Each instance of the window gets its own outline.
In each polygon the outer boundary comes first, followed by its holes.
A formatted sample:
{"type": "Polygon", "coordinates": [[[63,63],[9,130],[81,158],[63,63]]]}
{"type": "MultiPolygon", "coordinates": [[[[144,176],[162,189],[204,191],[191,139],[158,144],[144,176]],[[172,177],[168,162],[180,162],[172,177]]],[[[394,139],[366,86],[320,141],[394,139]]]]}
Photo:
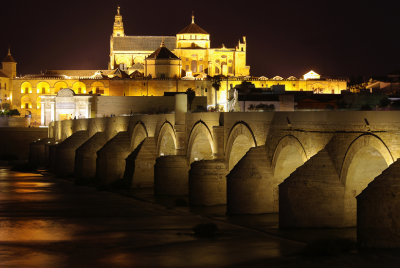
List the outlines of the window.
{"type": "Polygon", "coordinates": [[[199,72],[203,72],[203,65],[200,65],[199,68],[199,72]]]}
{"type": "Polygon", "coordinates": [[[42,94],[45,94],[46,92],[44,86],[42,89],[42,94]]]}

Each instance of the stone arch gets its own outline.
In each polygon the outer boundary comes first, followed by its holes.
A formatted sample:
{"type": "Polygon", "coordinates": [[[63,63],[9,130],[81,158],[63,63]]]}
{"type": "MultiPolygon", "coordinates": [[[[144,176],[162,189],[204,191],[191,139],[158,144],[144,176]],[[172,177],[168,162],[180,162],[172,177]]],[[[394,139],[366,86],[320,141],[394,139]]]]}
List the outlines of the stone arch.
{"type": "Polygon", "coordinates": [[[378,136],[371,134],[363,134],[355,139],[348,148],[345,154],[341,170],[340,179],[344,187],[344,224],[347,226],[356,226],[356,196],[362,192],[373,179],[394,162],[392,154],[386,145],[378,136]]]}
{"type": "Polygon", "coordinates": [[[188,144],[188,148],[187,155],[190,163],[201,160],[209,160],[213,159],[213,156],[215,151],[214,147],[213,138],[211,132],[207,126],[203,121],[198,121],[193,127],[190,133],[188,144]]]}
{"type": "Polygon", "coordinates": [[[166,121],[167,122],[164,122],[160,129],[158,136],[157,143],[157,156],[175,155],[176,153],[176,136],[172,125],[170,122],[166,121]]]}
{"type": "Polygon", "coordinates": [[[94,94],[104,94],[105,92],[105,86],[102,82],[98,81],[91,83],[91,92],[94,94]]]}
{"type": "Polygon", "coordinates": [[[304,164],[308,159],[306,152],[302,144],[294,135],[288,135],[281,138],[276,147],[273,156],[271,165],[273,172],[272,194],[273,196],[273,211],[279,211],[279,190],[278,186],[294,171],[300,166],[304,164]]]}
{"type": "Polygon", "coordinates": [[[49,83],[42,81],[38,83],[37,84],[36,89],[37,87],[37,93],[40,94],[51,94],[50,87],[49,83]]]}
{"type": "Polygon", "coordinates": [[[139,121],[140,122],[137,122],[133,130],[131,137],[131,142],[130,144],[131,150],[134,150],[144,139],[148,137],[148,133],[146,128],[143,122],[139,121]]]}
{"type": "Polygon", "coordinates": [[[73,84],[72,88],[76,95],[77,94],[86,94],[86,87],[85,83],[81,82],[82,81],[78,81],[73,84]]]}
{"type": "Polygon", "coordinates": [[[302,144],[294,135],[288,135],[281,138],[276,147],[274,153],[271,165],[273,169],[274,175],[274,179],[279,183],[283,182],[296,168],[305,163],[308,159],[306,152],[302,144]]]}
{"type": "Polygon", "coordinates": [[[22,83],[21,86],[21,94],[25,94],[32,93],[32,84],[29,82],[26,81],[22,83]]]}
{"type": "Polygon", "coordinates": [[[68,86],[66,82],[62,81],[59,81],[55,83],[54,86],[54,93],[57,94],[61,89],[68,88],[68,86]]]}
{"type": "Polygon", "coordinates": [[[225,150],[226,160],[227,158],[229,172],[237,163],[247,152],[251,147],[258,146],[254,135],[250,127],[244,122],[237,122],[232,128],[229,134],[225,150]]]}
{"type": "Polygon", "coordinates": [[[24,109],[31,109],[32,107],[32,102],[31,98],[27,95],[25,95],[21,97],[21,108],[24,109]]]}

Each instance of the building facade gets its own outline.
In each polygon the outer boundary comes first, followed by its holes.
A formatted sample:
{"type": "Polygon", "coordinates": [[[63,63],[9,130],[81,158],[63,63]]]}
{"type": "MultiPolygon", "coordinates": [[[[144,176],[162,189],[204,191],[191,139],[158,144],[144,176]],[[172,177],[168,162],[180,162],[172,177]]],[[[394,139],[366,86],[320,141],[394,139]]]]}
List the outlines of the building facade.
{"type": "MultiPolygon", "coordinates": [[[[49,70],[43,73],[17,76],[17,63],[12,56],[10,50],[2,63],[2,68],[0,72],[0,97],[2,104],[6,103],[20,111],[21,115],[31,117],[31,124],[35,127],[56,119],[57,112],[51,110],[51,100],[63,89],[70,89],[78,96],[163,96],[167,92],[185,92],[189,89],[194,90],[197,96],[206,97],[208,108],[218,106],[221,110],[228,111],[229,90],[246,81],[253,83],[255,87],[267,90],[274,87],[284,88],[284,91],[310,91],[317,93],[340,94],[342,90],[347,89],[347,82],[343,80],[335,80],[323,79],[316,73],[311,71],[299,79],[293,76],[286,79],[276,76],[272,78],[263,77],[250,77],[250,67],[246,65],[246,38],[235,48],[210,48],[210,36],[206,31],[196,24],[192,16],[192,22],[175,36],[125,36],[122,17],[118,8],[110,41],[110,55],[109,70],[49,70]],[[219,91],[212,87],[217,76],[220,81],[219,91]],[[41,112],[43,104],[47,105],[49,110],[45,114],[45,121],[41,112]]],[[[62,113],[61,118],[68,118],[68,113],[62,113]]]]}
{"type": "Polygon", "coordinates": [[[110,56],[109,69],[114,69],[118,67],[131,73],[135,71],[143,71],[145,63],[145,59],[157,49],[161,42],[164,42],[166,47],[182,60],[180,76],[184,76],[189,72],[194,75],[202,74],[206,74],[210,76],[220,75],[229,76],[250,76],[250,66],[246,66],[246,36],[242,39],[235,48],[227,48],[223,45],[219,48],[211,48],[210,41],[210,34],[196,24],[193,15],[191,23],[176,34],[176,36],[131,36],[125,35],[122,17],[119,6],[115,18],[113,32],[110,39],[110,56]]]}

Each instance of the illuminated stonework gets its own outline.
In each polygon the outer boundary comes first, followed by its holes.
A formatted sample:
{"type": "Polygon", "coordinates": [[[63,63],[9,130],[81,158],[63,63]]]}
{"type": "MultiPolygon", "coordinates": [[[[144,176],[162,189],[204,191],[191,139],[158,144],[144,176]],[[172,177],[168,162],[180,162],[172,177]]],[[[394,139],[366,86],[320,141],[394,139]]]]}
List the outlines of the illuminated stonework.
{"type": "Polygon", "coordinates": [[[113,69],[119,66],[131,73],[138,69],[141,65],[145,64],[145,58],[155,51],[163,39],[166,47],[182,60],[181,68],[183,76],[189,71],[195,74],[205,73],[211,76],[217,75],[232,76],[249,76],[251,67],[246,65],[246,37],[244,37],[235,48],[227,48],[223,45],[219,48],[210,48],[210,34],[196,24],[193,16],[190,24],[176,34],[176,36],[125,36],[122,20],[119,7],[115,17],[114,28],[110,41],[110,56],[109,69],[113,69]]]}

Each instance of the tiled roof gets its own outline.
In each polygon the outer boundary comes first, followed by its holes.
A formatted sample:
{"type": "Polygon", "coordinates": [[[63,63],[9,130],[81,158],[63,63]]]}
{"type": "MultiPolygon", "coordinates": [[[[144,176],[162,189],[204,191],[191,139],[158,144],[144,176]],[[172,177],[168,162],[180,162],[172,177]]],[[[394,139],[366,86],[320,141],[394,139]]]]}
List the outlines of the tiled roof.
{"type": "Polygon", "coordinates": [[[180,59],[166,47],[165,47],[163,43],[161,47],[160,47],[150,55],[146,58],[149,59],[180,59]]]}
{"type": "Polygon", "coordinates": [[[199,26],[193,22],[187,26],[178,33],[179,34],[192,34],[190,33],[197,34],[209,34],[206,31],[199,26]]]}
{"type": "MultiPolygon", "coordinates": [[[[62,75],[74,77],[77,76],[81,77],[92,76],[97,72],[100,71],[98,70],[48,70],[43,74],[46,76],[53,76],[51,75],[58,76],[62,76],[62,75]]],[[[111,70],[99,70],[104,74],[107,75],[110,71],[111,70]]]]}
{"type": "Polygon", "coordinates": [[[124,37],[113,37],[113,50],[116,51],[154,51],[159,47],[161,43],[164,39],[165,45],[168,49],[173,50],[176,48],[176,36],[126,36],[124,37]]]}
{"type": "Polygon", "coordinates": [[[2,62],[16,62],[14,58],[13,58],[11,54],[10,50],[9,48],[7,56],[4,58],[2,62]]]}

